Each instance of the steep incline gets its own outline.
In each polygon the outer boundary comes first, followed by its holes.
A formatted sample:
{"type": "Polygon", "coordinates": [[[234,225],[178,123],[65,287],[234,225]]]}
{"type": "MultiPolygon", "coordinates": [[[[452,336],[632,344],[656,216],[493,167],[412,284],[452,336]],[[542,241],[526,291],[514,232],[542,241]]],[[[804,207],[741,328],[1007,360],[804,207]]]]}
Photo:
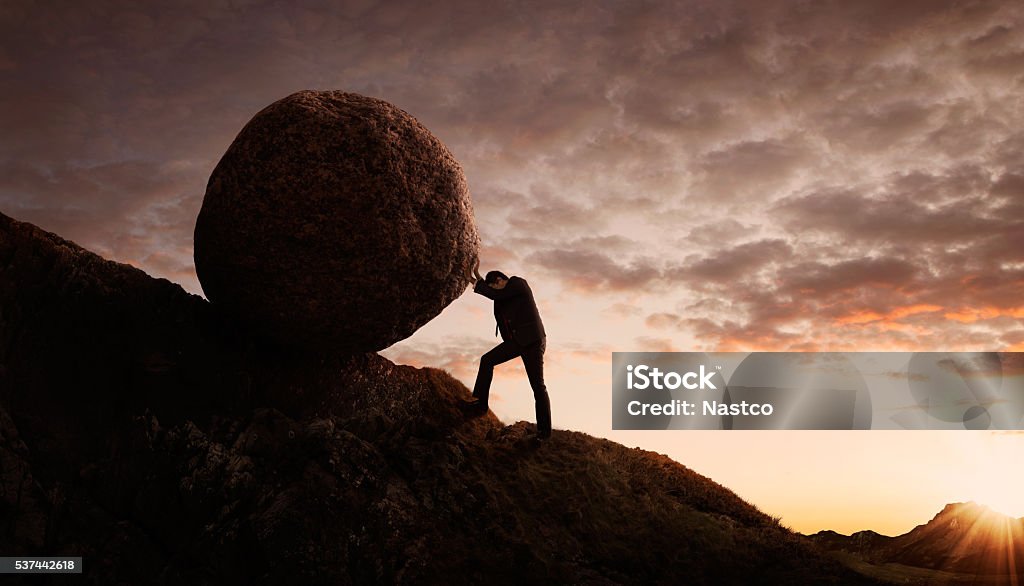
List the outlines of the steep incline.
{"type": "Polygon", "coordinates": [[[396,365],[374,354],[339,356],[291,353],[254,343],[247,333],[214,313],[206,301],[131,267],[104,260],[59,237],[0,215],[0,539],[0,551],[14,554],[84,555],[87,584],[204,584],[521,583],[854,584],[871,583],[829,559],[728,490],[665,457],[562,429],[540,448],[526,440],[526,423],[505,426],[492,415],[467,420],[456,406],[468,389],[444,372],[396,365]]]}

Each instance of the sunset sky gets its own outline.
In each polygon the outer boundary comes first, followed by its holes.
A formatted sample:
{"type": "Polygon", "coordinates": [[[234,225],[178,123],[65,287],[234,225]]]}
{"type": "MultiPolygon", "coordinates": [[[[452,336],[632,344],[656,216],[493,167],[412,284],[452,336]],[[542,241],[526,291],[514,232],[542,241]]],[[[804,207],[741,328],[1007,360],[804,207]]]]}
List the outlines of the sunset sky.
{"type": "MultiPolygon", "coordinates": [[[[536,293],[548,334],[547,374],[555,425],[662,452],[721,483],[796,529],[903,533],[955,500],[983,500],[1024,517],[1024,499],[1005,487],[1023,485],[1024,435],[975,432],[612,432],[610,408],[612,351],[881,350],[1024,350],[1024,4],[1018,1],[549,1],[281,2],[240,0],[0,2],[0,211],[201,294],[192,259],[192,233],[210,172],[242,126],[265,105],[301,89],[341,89],[385,99],[412,114],[449,146],[464,168],[473,198],[484,266],[527,278],[536,293]]],[[[479,355],[495,344],[490,302],[468,292],[412,337],[383,353],[398,363],[441,367],[471,385],[479,355]]],[[[505,421],[534,420],[532,397],[520,365],[498,369],[491,408],[505,421]]]]}

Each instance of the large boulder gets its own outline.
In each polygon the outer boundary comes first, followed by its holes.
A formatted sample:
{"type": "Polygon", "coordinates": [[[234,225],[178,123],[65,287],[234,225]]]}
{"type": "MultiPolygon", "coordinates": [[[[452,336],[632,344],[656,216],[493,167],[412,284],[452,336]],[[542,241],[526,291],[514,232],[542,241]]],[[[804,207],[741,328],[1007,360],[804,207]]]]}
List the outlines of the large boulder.
{"type": "Polygon", "coordinates": [[[206,298],[259,334],[286,345],[355,352],[380,350],[411,335],[465,291],[467,283],[462,278],[477,257],[479,241],[463,170],[447,148],[410,114],[382,100],[339,91],[301,91],[263,108],[242,130],[211,174],[195,230],[195,264],[206,298]]]}

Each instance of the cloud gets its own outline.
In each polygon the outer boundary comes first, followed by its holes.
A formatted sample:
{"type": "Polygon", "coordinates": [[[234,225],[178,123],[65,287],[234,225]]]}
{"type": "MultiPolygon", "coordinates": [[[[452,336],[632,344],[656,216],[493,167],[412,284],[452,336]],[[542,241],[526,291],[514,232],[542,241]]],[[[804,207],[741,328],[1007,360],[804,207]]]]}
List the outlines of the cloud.
{"type": "Polygon", "coordinates": [[[1018,215],[1019,205],[1008,198],[992,196],[994,188],[1015,190],[1016,176],[1011,176],[994,183],[987,178],[989,174],[978,168],[960,169],[941,176],[920,173],[898,174],[874,185],[825,191],[787,198],[773,209],[792,232],[818,232],[835,235],[844,242],[893,245],[906,244],[973,243],[1012,233],[1021,227],[1024,220],[1018,215]]]}
{"type": "Polygon", "coordinates": [[[397,363],[420,367],[430,367],[444,369],[468,385],[472,385],[478,369],[480,357],[494,346],[486,340],[462,336],[447,336],[436,343],[411,345],[407,342],[400,342],[382,352],[384,356],[397,363]]]}
{"type": "Polygon", "coordinates": [[[643,336],[635,338],[636,351],[645,352],[679,352],[679,350],[670,338],[660,338],[654,337],[643,336]]]}
{"type": "Polygon", "coordinates": [[[578,343],[569,342],[561,344],[557,349],[550,350],[546,350],[545,355],[545,361],[557,364],[568,359],[581,359],[595,363],[605,365],[610,361],[612,352],[616,350],[604,344],[578,343]]]}
{"type": "Polygon", "coordinates": [[[683,317],[675,313],[659,312],[648,315],[645,319],[645,325],[651,328],[658,329],[671,329],[679,327],[683,322],[683,317]]]}
{"type": "Polygon", "coordinates": [[[723,198],[731,198],[750,193],[761,196],[778,191],[795,173],[813,163],[812,151],[800,143],[800,137],[788,137],[743,141],[703,154],[693,167],[694,172],[702,176],[694,187],[695,191],[707,197],[713,197],[719,201],[723,198]]]}
{"type": "Polygon", "coordinates": [[[104,256],[143,268],[158,276],[167,277],[195,293],[200,292],[192,260],[192,236],[195,215],[201,202],[201,187],[193,183],[190,164],[177,162],[121,161],[87,167],[55,166],[43,168],[22,164],[0,164],[0,210],[21,220],[35,223],[104,256]]]}
{"type": "MultiPolygon", "coordinates": [[[[665,340],[695,338],[708,348],[914,347],[1020,345],[1020,299],[1024,298],[1024,115],[1018,105],[1024,79],[1017,65],[1024,47],[1024,6],[1007,1],[874,1],[837,3],[629,2],[599,4],[575,0],[523,6],[454,2],[188,2],[171,7],[114,0],[78,4],[11,4],[0,17],[0,70],[6,85],[0,104],[0,211],[48,228],[113,258],[197,288],[190,266],[192,229],[209,173],[240,128],[262,107],[299,89],[346,89],[387,99],[417,117],[451,148],[467,173],[487,263],[544,271],[552,286],[585,300],[598,295],[610,328],[658,313],[677,317],[645,321],[658,335],[628,334],[654,347],[665,340]]],[[[418,357],[464,370],[480,349],[436,339],[437,347],[418,357]]]]}
{"type": "Polygon", "coordinates": [[[535,233],[541,230],[553,237],[584,233],[596,227],[600,227],[604,220],[601,211],[593,207],[581,205],[551,196],[537,197],[539,201],[532,206],[519,210],[509,218],[508,223],[511,228],[528,233],[535,233]]]}
{"type": "Polygon", "coordinates": [[[590,292],[601,291],[641,290],[660,277],[660,271],[655,267],[640,261],[635,262],[628,265],[619,263],[606,254],[594,251],[573,249],[552,249],[535,252],[526,259],[560,278],[568,287],[590,292]]]}
{"type": "Polygon", "coordinates": [[[641,315],[643,312],[642,308],[634,305],[618,302],[611,305],[603,310],[603,313],[618,318],[631,318],[641,315]]]}
{"type": "Polygon", "coordinates": [[[765,267],[787,256],[792,252],[792,248],[786,241],[779,239],[767,239],[735,245],[727,248],[722,247],[710,255],[698,259],[694,259],[680,266],[674,267],[666,271],[665,278],[672,281],[683,281],[696,289],[713,289],[723,287],[731,287],[742,281],[756,278],[757,273],[765,267]]]}
{"type": "MultiPolygon", "coordinates": [[[[694,246],[702,248],[712,249],[724,243],[730,243],[739,238],[757,236],[761,227],[753,224],[744,224],[732,218],[725,217],[696,226],[689,230],[686,236],[678,241],[679,247],[694,246]]],[[[680,211],[675,215],[680,216],[684,213],[680,211]]]]}

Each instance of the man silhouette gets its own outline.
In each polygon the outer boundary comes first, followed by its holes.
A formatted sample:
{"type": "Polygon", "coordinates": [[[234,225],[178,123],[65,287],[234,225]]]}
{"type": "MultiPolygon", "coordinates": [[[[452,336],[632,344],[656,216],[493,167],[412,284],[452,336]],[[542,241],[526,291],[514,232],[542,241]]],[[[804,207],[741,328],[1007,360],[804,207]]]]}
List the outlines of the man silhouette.
{"type": "Polygon", "coordinates": [[[537,426],[537,439],[544,440],[551,436],[551,419],[549,398],[543,378],[543,357],[546,347],[546,335],[532,291],[525,280],[516,276],[508,277],[500,271],[489,271],[485,278],[479,274],[479,259],[473,270],[474,292],[494,301],[494,314],[502,342],[481,357],[479,370],[473,391],[473,400],[467,402],[467,407],[475,414],[481,415],[487,412],[489,393],[494,367],[517,357],[521,357],[535,398],[537,426]]]}

